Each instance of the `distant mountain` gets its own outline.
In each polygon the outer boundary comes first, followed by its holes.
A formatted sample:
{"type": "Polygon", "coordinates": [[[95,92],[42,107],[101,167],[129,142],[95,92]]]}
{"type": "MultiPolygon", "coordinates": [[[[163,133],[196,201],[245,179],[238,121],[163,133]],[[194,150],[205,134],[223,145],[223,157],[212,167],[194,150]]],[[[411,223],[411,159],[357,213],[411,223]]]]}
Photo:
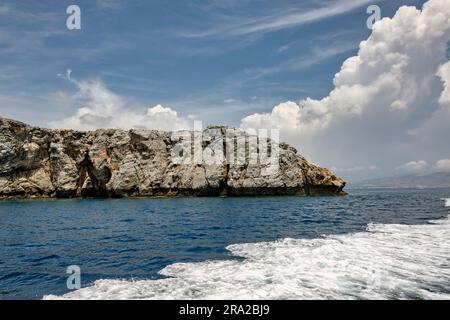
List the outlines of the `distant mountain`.
{"type": "Polygon", "coordinates": [[[431,188],[446,187],[450,187],[450,172],[440,172],[436,173],[422,175],[407,175],[394,177],[380,178],[367,180],[357,183],[353,184],[353,186],[361,187],[384,188],[431,188]]]}

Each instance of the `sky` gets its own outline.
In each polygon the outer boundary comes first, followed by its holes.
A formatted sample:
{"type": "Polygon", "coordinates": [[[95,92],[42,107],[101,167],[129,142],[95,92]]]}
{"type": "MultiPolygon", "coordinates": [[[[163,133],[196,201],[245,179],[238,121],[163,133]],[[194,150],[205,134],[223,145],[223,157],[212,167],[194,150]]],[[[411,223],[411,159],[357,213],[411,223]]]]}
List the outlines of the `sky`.
{"type": "Polygon", "coordinates": [[[450,0],[379,0],[268,1],[264,0],[146,1],[142,0],[24,1],[0,1],[0,115],[45,127],[89,130],[106,127],[172,130],[191,128],[195,119],[207,124],[221,124],[244,128],[278,128],[281,139],[296,147],[303,156],[317,164],[331,168],[350,182],[375,177],[450,170],[450,52],[450,0]],[[68,5],[78,5],[81,11],[81,30],[69,30],[66,25],[68,5]],[[371,30],[367,26],[367,8],[374,4],[380,6],[382,19],[371,30]]]}

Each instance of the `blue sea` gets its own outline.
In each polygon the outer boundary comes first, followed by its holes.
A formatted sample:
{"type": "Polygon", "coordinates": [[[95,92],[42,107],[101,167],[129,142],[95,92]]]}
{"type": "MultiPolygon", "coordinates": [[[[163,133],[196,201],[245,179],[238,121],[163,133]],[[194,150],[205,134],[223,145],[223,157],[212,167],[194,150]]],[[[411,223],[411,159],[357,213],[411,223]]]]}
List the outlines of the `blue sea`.
{"type": "Polygon", "coordinates": [[[0,299],[371,299],[450,299],[450,225],[448,217],[450,209],[450,189],[378,189],[350,189],[347,197],[272,197],[112,199],[0,201],[0,299]],[[66,284],[68,277],[66,270],[71,265],[79,266],[82,289],[69,291],[66,284]]]}

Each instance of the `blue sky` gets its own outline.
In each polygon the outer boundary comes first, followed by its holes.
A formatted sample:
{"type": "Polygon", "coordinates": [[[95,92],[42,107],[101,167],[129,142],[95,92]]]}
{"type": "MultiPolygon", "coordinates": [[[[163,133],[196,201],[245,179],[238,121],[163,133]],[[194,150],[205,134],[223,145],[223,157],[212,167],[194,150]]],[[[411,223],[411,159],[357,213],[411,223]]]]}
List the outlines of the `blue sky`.
{"type": "MultiPolygon", "coordinates": [[[[356,52],[358,44],[371,33],[366,27],[367,0],[336,13],[331,11],[336,1],[277,1],[275,6],[273,1],[226,0],[222,1],[154,1],[91,0],[84,1],[1,1],[0,38],[0,95],[2,102],[0,111],[2,115],[41,125],[72,111],[66,107],[58,105],[51,98],[55,92],[75,89],[56,75],[70,68],[74,77],[81,79],[93,78],[101,80],[110,90],[135,100],[143,105],[163,104],[175,108],[181,115],[200,114],[205,122],[219,122],[237,126],[243,116],[257,112],[268,111],[277,103],[288,100],[297,101],[307,96],[318,98],[327,94],[332,86],[332,79],[344,60],[356,52]],[[66,9],[69,4],[79,4],[82,14],[82,29],[70,31],[65,28],[66,9]],[[306,21],[271,28],[270,24],[278,21],[286,16],[313,13],[319,8],[328,8],[325,13],[306,21]]],[[[370,1],[381,6],[383,16],[391,16],[401,4],[420,4],[420,1],[370,1]]]]}
{"type": "Polygon", "coordinates": [[[450,29],[445,18],[450,12],[449,0],[429,0],[428,10],[419,11],[426,1],[406,0],[338,0],[300,1],[232,0],[184,1],[102,0],[76,1],[24,0],[20,1],[0,1],[0,115],[40,126],[64,126],[79,123],[83,112],[94,112],[88,120],[97,127],[121,124],[127,128],[126,116],[135,120],[147,112],[146,121],[153,118],[150,128],[159,128],[158,122],[173,122],[181,126],[194,119],[202,120],[204,124],[251,125],[281,128],[281,137],[299,149],[308,159],[335,169],[337,173],[352,180],[398,174],[450,170],[450,151],[442,147],[441,137],[450,135],[450,112],[444,115],[447,70],[442,67],[449,58],[450,29]],[[382,18],[376,36],[366,27],[367,7],[373,4],[380,6],[382,18]],[[71,3],[81,7],[81,30],[68,30],[66,9],[71,3]],[[366,39],[372,48],[360,49],[366,39]],[[361,64],[353,65],[356,60],[345,61],[354,55],[361,64]],[[401,6],[414,6],[400,11],[401,6]],[[164,107],[148,109],[159,104],[164,107]],[[282,104],[289,100],[296,104],[282,104]]]}

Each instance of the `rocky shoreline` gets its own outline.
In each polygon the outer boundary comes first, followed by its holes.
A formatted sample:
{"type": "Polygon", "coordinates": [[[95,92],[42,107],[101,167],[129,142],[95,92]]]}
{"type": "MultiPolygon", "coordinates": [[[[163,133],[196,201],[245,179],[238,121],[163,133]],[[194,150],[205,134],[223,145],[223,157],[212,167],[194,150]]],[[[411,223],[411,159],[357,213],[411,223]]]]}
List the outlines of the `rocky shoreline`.
{"type": "Polygon", "coordinates": [[[0,117],[0,199],[116,197],[193,196],[248,196],[271,195],[344,195],[345,182],[329,170],[311,164],[293,148],[283,143],[276,144],[269,139],[262,140],[237,129],[231,129],[236,135],[229,137],[230,128],[219,126],[209,127],[202,132],[179,131],[175,133],[162,131],[103,129],[85,132],[70,130],[53,130],[30,126],[21,122],[0,117]],[[266,142],[263,149],[259,143],[255,148],[250,141],[266,142]],[[229,161],[238,158],[243,161],[229,161]]]}

